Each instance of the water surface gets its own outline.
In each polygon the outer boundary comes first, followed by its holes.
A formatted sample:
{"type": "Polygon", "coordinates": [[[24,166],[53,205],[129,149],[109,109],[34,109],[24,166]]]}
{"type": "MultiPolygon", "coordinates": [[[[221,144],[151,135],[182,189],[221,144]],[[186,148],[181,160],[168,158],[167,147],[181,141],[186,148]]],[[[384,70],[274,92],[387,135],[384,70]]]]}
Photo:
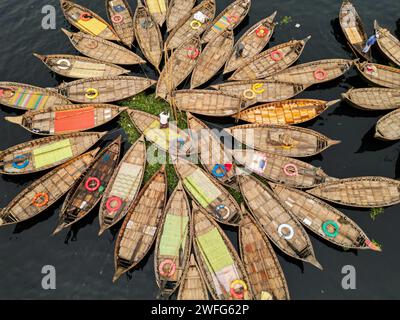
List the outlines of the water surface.
{"type": "MultiPolygon", "coordinates": [[[[108,232],[101,238],[97,237],[98,223],[95,211],[71,230],[53,237],[49,236],[56,227],[60,203],[36,218],[16,226],[2,227],[0,233],[0,299],[155,299],[158,293],[153,274],[153,256],[149,255],[138,270],[122,278],[114,285],[111,281],[114,270],[113,259],[115,233],[108,232]],[[57,290],[46,291],[41,288],[41,270],[44,265],[54,265],[57,271],[57,290]]],[[[383,245],[383,253],[376,253],[371,251],[345,252],[311,235],[317,258],[324,267],[324,271],[289,259],[277,252],[288,283],[292,299],[400,299],[400,278],[398,274],[400,259],[398,248],[398,228],[400,217],[397,206],[385,209],[385,214],[372,221],[367,210],[339,208],[356,222],[372,238],[383,245]],[[353,265],[357,272],[357,289],[345,291],[341,286],[343,265],[353,265]]],[[[0,81],[14,81],[46,87],[52,87],[65,80],[51,73],[42,63],[32,56],[32,51],[43,54],[76,53],[66,36],[58,29],[69,26],[63,17],[57,0],[29,0],[21,1],[1,0],[0,5],[2,28],[0,32],[0,81]],[[42,7],[48,3],[57,7],[57,30],[41,30],[42,7]]],[[[313,164],[322,167],[327,174],[338,177],[373,175],[399,178],[399,144],[383,142],[373,138],[374,125],[382,114],[359,111],[343,103],[334,107],[315,120],[305,125],[334,139],[342,140],[341,144],[309,160],[313,164]]],[[[291,16],[291,23],[278,26],[270,46],[312,35],[298,63],[302,63],[325,58],[353,58],[352,53],[346,46],[340,31],[337,19],[340,4],[339,0],[254,0],[249,16],[235,32],[238,37],[249,27],[278,9],[278,22],[285,16],[291,16]]],[[[368,33],[372,35],[374,18],[399,36],[399,20],[393,13],[400,13],[400,2],[392,0],[359,0],[354,2],[366,26],[368,33]]],[[[351,87],[362,87],[367,86],[352,69],[344,78],[324,85],[312,87],[298,97],[330,100],[336,99],[351,87]]],[[[8,108],[0,107],[1,150],[29,140],[33,137],[21,128],[5,121],[3,117],[18,113],[8,108]]],[[[0,208],[4,206],[25,187],[41,174],[18,177],[0,177],[0,208]]],[[[105,17],[104,0],[90,1],[78,1],[105,17]]],[[[150,68],[141,69],[137,67],[132,69],[136,73],[155,77],[150,68]]],[[[229,4],[229,0],[217,0],[218,12],[229,4]]],[[[217,126],[226,125],[230,120],[220,121],[207,119],[217,126]]],[[[375,57],[380,64],[388,62],[374,50],[375,57]]],[[[236,243],[236,232],[228,231],[230,238],[236,243]]],[[[115,121],[103,129],[113,129],[118,126],[115,121]]],[[[130,0],[131,7],[135,8],[135,1],[130,0]]]]}

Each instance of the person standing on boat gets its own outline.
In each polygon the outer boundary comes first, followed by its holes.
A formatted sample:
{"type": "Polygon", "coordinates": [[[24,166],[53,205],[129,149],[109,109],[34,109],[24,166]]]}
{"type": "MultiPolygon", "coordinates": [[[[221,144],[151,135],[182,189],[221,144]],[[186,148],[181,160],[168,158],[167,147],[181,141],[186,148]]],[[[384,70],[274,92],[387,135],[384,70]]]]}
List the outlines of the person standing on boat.
{"type": "Polygon", "coordinates": [[[160,115],[160,129],[165,129],[169,127],[169,121],[170,115],[167,111],[163,111],[160,115]]]}

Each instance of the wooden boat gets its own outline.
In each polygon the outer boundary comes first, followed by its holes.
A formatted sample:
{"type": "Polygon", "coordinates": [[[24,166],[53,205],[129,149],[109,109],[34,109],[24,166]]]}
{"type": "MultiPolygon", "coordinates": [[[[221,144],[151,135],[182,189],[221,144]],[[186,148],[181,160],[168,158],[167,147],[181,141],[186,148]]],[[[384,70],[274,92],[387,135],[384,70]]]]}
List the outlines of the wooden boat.
{"type": "Polygon", "coordinates": [[[87,8],[86,8],[71,1],[65,0],[60,0],[60,4],[66,19],[71,24],[75,27],[84,32],[91,35],[100,37],[107,40],[118,41],[120,40],[111,25],[110,25],[102,18],[97,14],[87,8]]]}
{"type": "Polygon", "coordinates": [[[0,152],[0,174],[17,175],[38,172],[55,167],[83,154],[101,139],[105,134],[105,132],[91,132],[87,133],[75,133],[37,139],[16,145],[0,152]]]}
{"type": "Polygon", "coordinates": [[[229,58],[226,63],[224,70],[224,74],[234,71],[239,68],[247,64],[251,59],[262,51],[269,42],[274,32],[276,24],[274,20],[277,13],[276,10],[272,15],[260,21],[247,30],[243,35],[236,43],[229,58]]]}
{"type": "Polygon", "coordinates": [[[377,21],[375,19],[374,24],[375,30],[377,38],[377,42],[380,49],[385,56],[395,64],[400,67],[400,41],[393,35],[392,35],[388,29],[380,27],[377,21]]]}
{"type": "Polygon", "coordinates": [[[179,86],[192,72],[198,60],[202,50],[199,37],[195,37],[184,43],[172,53],[160,75],[156,90],[156,95],[163,99],[167,99],[167,96],[179,86]]]}
{"type": "MultiPolygon", "coordinates": [[[[138,0],[133,22],[137,41],[142,52],[148,61],[159,71],[159,67],[163,54],[163,39],[158,24],[154,21],[147,8],[143,4],[141,0],[138,0]]],[[[150,0],[153,1],[165,1],[163,0],[150,0]]]]}
{"type": "Polygon", "coordinates": [[[71,44],[82,54],[94,59],[105,62],[112,63],[120,65],[128,65],[143,64],[147,62],[131,51],[122,46],[116,44],[112,42],[80,32],[76,33],[73,33],[62,28],[61,30],[67,35],[70,40],[71,44]]]}
{"type": "Polygon", "coordinates": [[[58,92],[67,97],[72,101],[80,103],[92,103],[90,104],[106,103],[123,100],[136,95],[148,89],[156,83],[154,80],[147,78],[131,76],[119,76],[115,77],[102,77],[78,80],[67,83],[63,83],[57,87],[58,92]]]}
{"type": "Polygon", "coordinates": [[[114,254],[115,274],[113,278],[113,283],[121,277],[120,276],[132,269],[144,258],[152,246],[156,238],[163,215],[167,196],[167,179],[164,165],[147,183],[143,188],[135,201],[129,210],[125,218],[117,238],[114,254]]]}
{"type": "Polygon", "coordinates": [[[209,116],[218,116],[222,117],[226,116],[230,116],[241,111],[244,106],[242,99],[213,90],[202,90],[197,89],[193,90],[182,90],[176,91],[171,94],[172,103],[174,103],[178,109],[189,112],[209,116]]]}
{"type": "Polygon", "coordinates": [[[200,271],[214,300],[249,300],[253,298],[253,293],[247,273],[242,262],[233,245],[218,224],[212,219],[207,216],[204,211],[195,204],[193,204],[194,245],[196,257],[199,262],[200,271]]]}
{"type": "Polygon", "coordinates": [[[278,259],[274,251],[272,246],[263,231],[261,231],[254,219],[249,214],[245,214],[239,228],[239,236],[240,254],[245,268],[249,277],[249,281],[254,292],[254,298],[257,300],[289,300],[290,296],[286,280],[278,259]]]}
{"type": "Polygon", "coordinates": [[[119,114],[127,109],[126,107],[119,107],[114,105],[98,104],[92,105],[88,104],[82,105],[73,105],[59,106],[37,111],[31,111],[16,117],[5,117],[5,120],[19,125],[31,132],[38,135],[56,135],[84,131],[96,128],[116,118],[119,114]]]}
{"type": "Polygon", "coordinates": [[[104,233],[105,230],[109,229],[125,217],[131,205],[138,195],[143,180],[146,163],[146,144],[142,135],[131,147],[126,153],[118,166],[114,171],[105,190],[100,206],[99,215],[99,221],[100,227],[99,236],[104,233]]]}
{"type": "Polygon", "coordinates": [[[357,177],[355,178],[349,178],[325,183],[318,186],[313,189],[307,191],[308,193],[331,202],[346,206],[372,208],[384,207],[394,205],[400,203],[400,181],[382,177],[357,177]]]}
{"type": "Polygon", "coordinates": [[[191,114],[187,112],[187,122],[192,136],[192,140],[196,145],[197,149],[199,152],[199,158],[203,167],[221,183],[231,187],[234,182],[235,184],[235,168],[231,153],[226,150],[225,146],[221,142],[219,137],[206,126],[203,122],[196,118],[191,114]]]}
{"type": "Polygon", "coordinates": [[[366,62],[360,63],[356,62],[355,64],[359,73],[365,80],[374,85],[390,88],[400,88],[400,69],[378,64],[375,64],[366,62]]]}
{"type": "Polygon", "coordinates": [[[71,104],[71,102],[65,97],[50,90],[25,84],[10,82],[0,82],[0,104],[13,108],[25,111],[30,110],[40,110],[48,108],[52,106],[71,104]]]}
{"type": "Polygon", "coordinates": [[[347,0],[343,0],[339,15],[339,20],[341,28],[347,40],[350,47],[354,50],[356,54],[364,58],[365,60],[370,61],[372,60],[371,54],[370,50],[368,53],[362,52],[368,40],[368,36],[365,30],[360,17],[355,8],[353,4],[347,0]]]}
{"type": "Polygon", "coordinates": [[[312,120],[319,116],[329,108],[339,102],[341,100],[330,101],[326,101],[311,99],[295,99],[289,100],[269,103],[244,110],[239,113],[235,117],[239,119],[250,123],[261,124],[284,125],[291,125],[303,123],[312,120]]]}
{"type": "Polygon", "coordinates": [[[251,106],[255,104],[279,101],[289,99],[297,95],[306,89],[306,87],[300,84],[285,82],[279,82],[267,80],[246,80],[242,81],[231,81],[212,86],[212,88],[216,89],[223,93],[235,96],[244,100],[246,107],[251,106]]]}
{"type": "Polygon", "coordinates": [[[309,263],[322,270],[322,267],[316,259],[311,241],[301,224],[296,220],[285,206],[281,205],[280,201],[271,190],[257,179],[247,174],[238,176],[240,188],[246,203],[257,222],[268,237],[278,248],[286,254],[296,259],[309,263]]]}
{"type": "Polygon", "coordinates": [[[183,279],[178,291],[177,300],[208,300],[208,291],[197,264],[195,258],[193,254],[191,254],[189,264],[187,268],[182,277],[183,279]]]}
{"type": "Polygon", "coordinates": [[[121,40],[123,44],[131,48],[135,39],[133,21],[133,14],[130,6],[127,0],[105,0],[105,4],[108,18],[111,22],[116,33],[121,40]]]}
{"type": "Polygon", "coordinates": [[[237,226],[241,219],[241,211],[239,206],[236,201],[225,188],[222,187],[217,180],[195,164],[181,158],[177,158],[174,162],[174,166],[177,174],[182,181],[185,189],[194,201],[206,211],[212,218],[221,223],[234,226],[237,226]]]}
{"type": "Polygon", "coordinates": [[[287,185],[296,188],[311,188],[327,181],[330,181],[335,178],[329,177],[323,170],[305,162],[296,159],[275,155],[271,153],[265,153],[256,151],[249,149],[234,149],[232,153],[236,162],[242,165],[247,169],[268,180],[287,185]]]}
{"type": "Polygon", "coordinates": [[[309,157],[320,153],[332,146],[341,142],[339,141],[332,140],[317,132],[309,129],[282,125],[261,125],[254,124],[250,125],[242,125],[224,129],[228,133],[232,135],[238,141],[250,147],[263,152],[267,152],[289,157],[309,157]]]}
{"type": "Polygon", "coordinates": [[[207,43],[212,41],[219,36],[226,30],[229,29],[233,30],[242,22],[247,15],[250,9],[251,5],[251,0],[236,0],[223,10],[214,20],[211,27],[205,31],[202,39],[202,43],[207,43]]]}
{"type": "Polygon", "coordinates": [[[278,185],[270,183],[271,188],[284,204],[289,208],[291,213],[307,228],[319,236],[334,244],[345,248],[358,249],[370,249],[376,251],[381,251],[379,247],[374,244],[361,229],[357,224],[341,212],[323,201],[307,193],[281,185],[278,185]]]}
{"type": "Polygon", "coordinates": [[[352,60],[340,59],[325,59],[297,65],[296,65],[272,75],[267,78],[269,80],[288,82],[292,82],[303,85],[304,87],[308,87],[317,84],[328,82],[340,77],[350,70],[354,63],[352,60]]]}
{"type": "Polygon", "coordinates": [[[15,224],[33,218],[48,208],[64,195],[75,183],[88,168],[93,161],[98,149],[96,149],[75,158],[54,169],[30,185],[21,192],[4,208],[0,212],[0,226],[15,224]]]}
{"type": "Polygon", "coordinates": [[[151,114],[142,111],[130,109],[128,112],[131,120],[134,125],[145,137],[149,141],[155,144],[160,149],[170,153],[173,155],[190,152],[191,151],[185,148],[190,145],[190,137],[186,132],[180,129],[173,123],[169,123],[168,128],[160,128],[160,123],[159,118],[151,114]]]}
{"type": "Polygon", "coordinates": [[[218,72],[224,65],[233,47],[234,43],[234,39],[233,32],[227,29],[222,33],[218,36],[214,38],[208,43],[199,57],[195,67],[192,74],[191,81],[191,89],[198,87],[204,84],[214,77],[218,72]]]}
{"type": "Polygon", "coordinates": [[[53,233],[54,235],[69,227],[79,221],[87,215],[99,202],[114,170],[117,167],[121,149],[121,136],[120,136],[100,152],[87,172],[79,178],[74,186],[70,189],[62,206],[57,227],[53,233]]]}
{"type": "Polygon", "coordinates": [[[365,110],[390,110],[400,108],[400,89],[391,89],[385,88],[375,87],[373,88],[362,88],[358,89],[352,88],[347,92],[342,94],[342,98],[351,105],[357,108],[365,110]]]}
{"type": "Polygon", "coordinates": [[[101,62],[97,60],[80,56],[68,55],[41,55],[34,53],[33,55],[39,59],[52,71],[62,76],[66,77],[79,79],[86,78],[96,77],[117,76],[129,73],[130,71],[113,64],[105,62],[101,62]]]}
{"type": "Polygon", "coordinates": [[[184,272],[188,266],[192,242],[191,213],[189,202],[181,183],[179,183],[170,198],[166,206],[164,216],[156,242],[156,248],[154,256],[154,266],[156,281],[162,297],[170,297],[178,287],[183,279],[184,272]]]}
{"type": "Polygon", "coordinates": [[[165,22],[169,4],[169,0],[144,0],[146,5],[147,10],[148,10],[151,15],[152,19],[161,27],[164,23],[165,22]]]}
{"type": "Polygon", "coordinates": [[[166,21],[167,27],[167,31],[170,32],[178,25],[193,8],[196,2],[196,0],[170,0],[170,2],[167,11],[166,21]]]}
{"type": "Polygon", "coordinates": [[[379,139],[390,141],[399,140],[400,138],[400,110],[395,110],[381,118],[377,123],[376,126],[376,130],[375,137],[379,139]]]}
{"type": "Polygon", "coordinates": [[[230,80],[249,80],[262,79],[272,75],[289,67],[297,61],[302,53],[306,44],[311,37],[309,36],[302,40],[293,40],[279,45],[269,49],[255,56],[245,65],[237,69],[229,79],[230,80]]]}
{"type": "Polygon", "coordinates": [[[206,30],[210,27],[215,16],[216,11],[216,7],[215,0],[204,0],[195,7],[183,18],[179,22],[169,35],[166,41],[166,47],[168,50],[172,50],[181,46],[183,43],[196,36],[199,36],[206,30]],[[196,17],[200,19],[201,21],[197,20],[196,17]]]}

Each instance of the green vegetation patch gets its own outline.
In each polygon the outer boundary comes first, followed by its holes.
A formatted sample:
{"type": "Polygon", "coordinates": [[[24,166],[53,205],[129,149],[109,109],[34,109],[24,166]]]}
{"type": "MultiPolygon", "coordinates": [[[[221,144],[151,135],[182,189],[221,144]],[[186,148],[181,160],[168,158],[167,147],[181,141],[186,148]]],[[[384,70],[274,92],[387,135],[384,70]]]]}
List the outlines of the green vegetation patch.
{"type": "Polygon", "coordinates": [[[378,216],[384,213],[384,208],[372,208],[370,212],[370,215],[371,219],[375,221],[378,216]]]}
{"type": "MultiPolygon", "coordinates": [[[[158,116],[162,111],[169,110],[172,119],[174,118],[172,110],[169,104],[165,101],[156,97],[155,94],[146,95],[142,93],[128,100],[121,102],[120,105],[133,109],[143,111],[158,116]]],[[[136,128],[131,121],[128,114],[125,111],[120,117],[119,124],[123,129],[128,137],[128,141],[132,144],[139,138],[141,134],[136,128]]],[[[173,191],[177,185],[178,179],[172,164],[166,164],[166,172],[168,180],[168,190],[170,194],[173,191]]],[[[156,172],[161,168],[161,164],[153,164],[147,163],[143,183],[147,183],[156,172]]],[[[178,126],[182,129],[187,128],[186,118],[183,113],[179,112],[178,115],[178,126]]],[[[152,144],[147,142],[148,147],[152,144]]]]}
{"type": "Polygon", "coordinates": [[[372,239],[371,242],[375,245],[381,249],[382,249],[382,244],[378,243],[376,240],[372,239]]]}
{"type": "MultiPolygon", "coordinates": [[[[120,105],[133,109],[143,111],[158,116],[162,111],[169,110],[172,119],[174,119],[174,112],[168,102],[156,97],[155,94],[151,94],[147,95],[142,93],[130,99],[121,102],[120,105]]],[[[128,141],[132,144],[140,137],[140,134],[131,121],[127,113],[123,112],[120,117],[119,124],[123,129],[128,137],[128,141]]],[[[166,172],[168,180],[168,189],[170,195],[178,184],[179,179],[172,164],[168,163],[166,166],[166,172]]],[[[161,168],[161,164],[151,164],[147,163],[144,178],[144,184],[149,181],[154,174],[161,168]]],[[[186,129],[187,127],[186,115],[178,110],[177,109],[178,125],[179,129],[186,129]]],[[[242,194],[238,191],[230,188],[227,189],[239,204],[244,202],[242,194]]],[[[147,147],[152,144],[147,142],[147,147]]],[[[167,157],[168,161],[169,157],[167,157]]]]}
{"type": "Polygon", "coordinates": [[[292,21],[292,17],[290,16],[284,16],[279,23],[279,24],[284,25],[288,24],[292,21]]]}
{"type": "MultiPolygon", "coordinates": [[[[141,93],[130,99],[124,101],[120,103],[120,105],[128,108],[142,111],[158,116],[162,111],[168,110],[171,116],[171,119],[174,120],[174,113],[173,109],[168,102],[160,98],[157,98],[154,93],[150,94],[141,93]]],[[[186,114],[178,110],[176,110],[178,127],[181,129],[186,129],[187,127],[186,114]]]]}

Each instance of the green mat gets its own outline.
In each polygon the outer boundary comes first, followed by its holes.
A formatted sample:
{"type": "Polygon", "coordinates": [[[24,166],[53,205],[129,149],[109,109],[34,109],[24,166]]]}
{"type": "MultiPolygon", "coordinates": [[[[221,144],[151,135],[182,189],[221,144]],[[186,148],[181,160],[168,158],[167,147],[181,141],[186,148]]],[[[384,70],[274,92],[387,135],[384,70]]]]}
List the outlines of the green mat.
{"type": "Polygon", "coordinates": [[[69,139],[65,139],[33,150],[33,154],[34,158],[35,168],[39,168],[44,167],[63,160],[74,157],[73,156],[71,144],[69,139]]]}
{"type": "Polygon", "coordinates": [[[198,242],[203,255],[210,271],[212,272],[216,272],[220,271],[226,267],[230,266],[234,264],[234,262],[222,237],[217,229],[215,227],[207,233],[197,237],[198,242]]]}
{"type": "Polygon", "coordinates": [[[190,175],[184,179],[184,184],[189,191],[192,195],[200,204],[203,208],[207,208],[211,203],[221,195],[221,192],[207,176],[199,169],[198,169],[190,175]]]}
{"type": "Polygon", "coordinates": [[[187,226],[189,220],[187,216],[184,217],[171,214],[167,214],[160,242],[159,251],[160,255],[170,256],[177,257],[179,254],[179,249],[181,246],[184,250],[186,235],[187,237],[187,226]]]}

